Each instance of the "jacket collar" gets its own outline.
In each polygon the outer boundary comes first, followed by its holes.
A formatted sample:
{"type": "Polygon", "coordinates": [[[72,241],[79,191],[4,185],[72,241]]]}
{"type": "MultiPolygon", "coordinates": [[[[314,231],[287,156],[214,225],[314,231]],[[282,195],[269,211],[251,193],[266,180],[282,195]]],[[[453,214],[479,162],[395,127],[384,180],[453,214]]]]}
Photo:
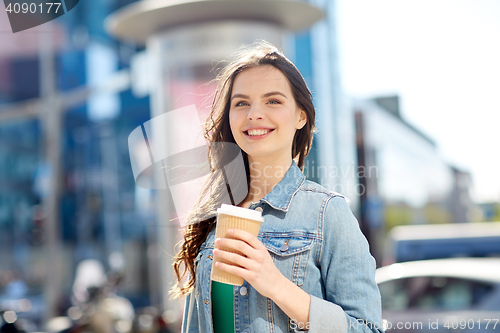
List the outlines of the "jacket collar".
{"type": "Polygon", "coordinates": [[[292,163],[282,179],[267,195],[263,197],[260,201],[268,203],[273,208],[287,212],[291,202],[293,196],[298,190],[300,186],[305,180],[305,176],[292,158],[292,163]]]}

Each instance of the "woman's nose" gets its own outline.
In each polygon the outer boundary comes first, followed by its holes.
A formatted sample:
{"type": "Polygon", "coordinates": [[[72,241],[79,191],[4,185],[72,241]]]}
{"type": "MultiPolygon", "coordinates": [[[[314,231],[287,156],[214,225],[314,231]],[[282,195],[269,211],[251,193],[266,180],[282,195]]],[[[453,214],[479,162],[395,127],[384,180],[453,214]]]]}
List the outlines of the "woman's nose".
{"type": "Polygon", "coordinates": [[[263,118],[264,116],[262,109],[254,104],[254,105],[251,106],[248,112],[247,117],[250,120],[254,120],[263,118]]]}

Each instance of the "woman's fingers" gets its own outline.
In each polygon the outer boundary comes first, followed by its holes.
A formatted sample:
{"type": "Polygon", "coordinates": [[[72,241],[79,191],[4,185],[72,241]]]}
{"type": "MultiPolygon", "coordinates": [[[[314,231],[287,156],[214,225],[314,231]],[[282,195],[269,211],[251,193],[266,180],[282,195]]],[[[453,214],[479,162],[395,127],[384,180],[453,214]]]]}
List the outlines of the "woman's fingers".
{"type": "Polygon", "coordinates": [[[251,271],[243,267],[236,266],[221,262],[216,262],[215,264],[217,268],[218,268],[229,273],[239,276],[245,280],[249,281],[249,277],[251,273],[251,271]]]}
{"type": "Polygon", "coordinates": [[[222,249],[221,248],[232,251],[237,251],[244,254],[245,256],[250,257],[252,256],[252,251],[254,251],[254,248],[253,248],[245,242],[237,239],[225,238],[219,238],[215,240],[216,248],[222,249]]]}
{"type": "Polygon", "coordinates": [[[241,267],[246,268],[251,264],[251,260],[237,253],[229,252],[224,250],[218,249],[214,249],[213,252],[214,258],[216,258],[218,262],[221,261],[230,262],[228,263],[233,264],[241,267]]]}
{"type": "Polygon", "coordinates": [[[250,233],[241,230],[233,229],[227,230],[227,238],[217,238],[215,242],[216,246],[213,251],[214,258],[216,267],[226,272],[240,276],[247,281],[262,295],[268,297],[272,296],[275,289],[275,282],[285,277],[276,267],[271,256],[263,243],[250,233]],[[229,252],[234,251],[239,253],[229,252]]]}
{"type": "Polygon", "coordinates": [[[223,259],[223,260],[248,269],[252,269],[255,265],[251,266],[254,259],[257,263],[262,263],[263,259],[260,252],[263,250],[268,251],[265,247],[255,236],[245,231],[237,229],[227,229],[227,236],[232,238],[217,238],[215,241],[216,247],[213,252],[214,256],[218,257],[219,260],[223,259]],[[229,252],[231,251],[234,251],[238,253],[229,252]]]}
{"type": "Polygon", "coordinates": [[[249,281],[255,276],[256,272],[259,272],[262,261],[258,259],[257,260],[243,256],[238,253],[235,253],[215,248],[214,247],[213,253],[216,267],[220,269],[229,273],[237,275],[248,281],[249,281]]]}
{"type": "Polygon", "coordinates": [[[237,229],[228,229],[226,232],[229,237],[239,239],[245,242],[255,249],[261,249],[265,248],[261,242],[255,236],[248,232],[243,230],[237,229]]]}

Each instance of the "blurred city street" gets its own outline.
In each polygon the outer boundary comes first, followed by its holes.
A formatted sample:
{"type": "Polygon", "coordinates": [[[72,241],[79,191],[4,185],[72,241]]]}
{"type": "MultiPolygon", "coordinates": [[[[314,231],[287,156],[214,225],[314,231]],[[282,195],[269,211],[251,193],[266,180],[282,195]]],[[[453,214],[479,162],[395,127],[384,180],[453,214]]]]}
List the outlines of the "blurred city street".
{"type": "MultiPolygon", "coordinates": [[[[192,0],[180,1],[158,0],[64,0],[54,17],[36,13],[38,9],[48,10],[39,0],[23,4],[5,0],[0,7],[0,332],[181,332],[183,299],[171,299],[169,292],[175,281],[172,265],[186,216],[195,199],[182,194],[199,179],[173,180],[164,163],[206,152],[201,129],[212,103],[216,71],[237,47],[263,39],[281,48],[300,71],[313,94],[318,130],[303,170],[307,178],[347,197],[377,264],[377,280],[382,296],[385,328],[389,332],[500,332],[500,178],[497,171],[498,143],[492,129],[498,127],[500,104],[484,105],[481,101],[497,94],[499,67],[492,68],[488,79],[475,81],[448,74],[462,85],[483,86],[485,90],[447,91],[441,96],[427,72],[420,86],[433,86],[432,94],[409,93],[386,78],[408,75],[408,82],[421,71],[415,63],[447,47],[445,39],[438,47],[414,31],[396,38],[381,33],[374,37],[368,32],[372,23],[382,19],[390,30],[406,29],[402,23],[413,7],[422,6],[420,20],[440,23],[427,32],[457,41],[466,33],[445,27],[448,13],[453,24],[476,25],[482,30],[471,30],[467,40],[478,40],[468,62],[456,65],[466,75],[491,54],[481,43],[498,45],[499,29],[500,6],[492,0],[435,1],[440,3],[409,1],[407,5],[386,0],[377,5],[365,1],[335,0],[192,0]],[[375,54],[385,60],[392,53],[383,46],[402,43],[425,48],[422,54],[407,46],[404,60],[393,67],[374,61],[375,54]],[[371,12],[380,5],[380,13],[371,12]]],[[[491,52],[500,57],[500,48],[491,52]]]]}

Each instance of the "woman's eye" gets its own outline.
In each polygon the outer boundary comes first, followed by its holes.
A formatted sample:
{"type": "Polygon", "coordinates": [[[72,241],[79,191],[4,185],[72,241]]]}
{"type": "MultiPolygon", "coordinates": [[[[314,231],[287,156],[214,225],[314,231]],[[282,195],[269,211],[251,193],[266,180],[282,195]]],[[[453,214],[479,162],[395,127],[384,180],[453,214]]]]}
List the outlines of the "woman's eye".
{"type": "Polygon", "coordinates": [[[270,100],[269,103],[274,104],[279,104],[281,103],[277,100],[270,100]],[[276,103],[273,103],[274,102],[276,103]]]}
{"type": "Polygon", "coordinates": [[[234,106],[240,106],[242,102],[243,103],[248,104],[244,101],[241,101],[239,102],[234,106]]]}

